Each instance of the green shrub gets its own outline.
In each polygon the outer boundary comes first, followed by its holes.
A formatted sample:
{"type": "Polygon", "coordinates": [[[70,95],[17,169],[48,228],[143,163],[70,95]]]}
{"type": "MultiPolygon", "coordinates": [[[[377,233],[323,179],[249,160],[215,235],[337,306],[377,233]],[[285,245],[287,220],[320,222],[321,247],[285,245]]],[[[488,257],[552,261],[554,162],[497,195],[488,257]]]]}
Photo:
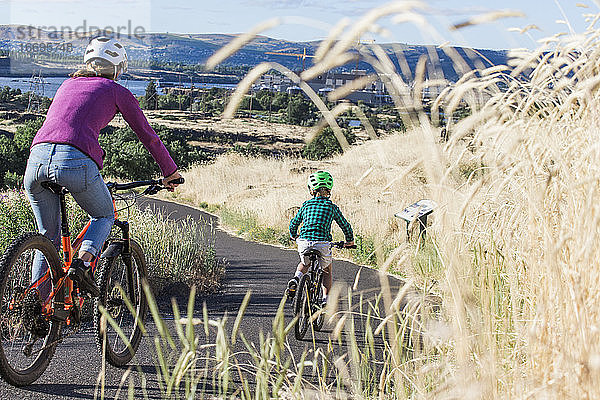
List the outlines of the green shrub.
{"type": "MultiPolygon", "coordinates": [[[[168,220],[163,216],[148,210],[141,211],[134,206],[126,219],[130,222],[133,238],[139,242],[144,250],[147,261],[150,281],[155,288],[159,289],[170,283],[183,283],[190,286],[195,285],[199,290],[210,291],[216,288],[224,273],[224,264],[217,261],[212,243],[209,243],[201,226],[191,219],[176,223],[168,220]]],[[[14,239],[23,233],[37,230],[30,204],[23,192],[12,190],[0,195],[0,256],[14,239]]],[[[74,237],[78,234],[90,218],[76,203],[71,196],[67,196],[67,203],[71,232],[74,237]]]]}
{"type": "Polygon", "coordinates": [[[23,180],[24,176],[10,171],[7,171],[4,175],[3,179],[4,183],[4,185],[10,188],[17,188],[22,189],[23,187],[23,180]]]}
{"type": "Polygon", "coordinates": [[[21,90],[19,89],[12,89],[12,88],[8,86],[4,86],[0,91],[0,103],[6,103],[16,101],[19,99],[22,94],[21,90]]]}
{"type": "Polygon", "coordinates": [[[243,98],[240,103],[238,108],[241,110],[246,110],[259,111],[263,110],[262,106],[261,106],[260,102],[255,99],[254,96],[250,97],[249,95],[243,98]]]}
{"type": "Polygon", "coordinates": [[[20,187],[21,185],[26,166],[31,144],[35,135],[42,125],[44,120],[42,117],[27,121],[25,124],[18,127],[12,139],[4,135],[0,135],[0,187],[20,187]]]}
{"type": "Polygon", "coordinates": [[[316,114],[317,108],[313,103],[301,95],[297,95],[293,96],[290,96],[287,106],[287,115],[288,123],[298,125],[312,125],[317,119],[316,114]]]}
{"type": "MultiPolygon", "coordinates": [[[[100,138],[100,144],[107,153],[104,163],[103,174],[125,179],[146,179],[152,176],[160,174],[159,168],[151,155],[129,127],[118,128],[110,126],[102,130],[100,138]]],[[[20,187],[23,177],[33,138],[42,125],[44,118],[35,118],[18,127],[12,139],[4,135],[0,135],[0,187],[20,187]]],[[[187,143],[192,139],[190,132],[171,129],[157,124],[154,128],[177,165],[181,168],[186,168],[191,165],[208,159],[207,154],[187,143]]]]}
{"type": "Polygon", "coordinates": [[[214,248],[202,226],[190,217],[176,223],[157,213],[148,208],[142,211],[135,207],[128,218],[131,225],[133,237],[139,242],[144,250],[148,264],[149,278],[157,290],[174,283],[184,283],[190,287],[195,285],[201,292],[208,292],[216,289],[225,272],[224,264],[216,259],[214,248]]]}
{"type": "MultiPolygon", "coordinates": [[[[0,194],[0,254],[3,253],[7,246],[20,235],[24,233],[37,230],[32,210],[29,202],[26,196],[22,191],[11,190],[0,194]]],[[[71,196],[67,196],[67,206],[69,217],[69,223],[72,233],[79,232],[88,220],[88,216],[76,203],[71,196]]]]}
{"type": "MultiPolygon", "coordinates": [[[[320,160],[332,157],[334,155],[342,152],[342,148],[330,127],[326,127],[310,142],[303,148],[303,157],[313,160],[320,160]]],[[[354,133],[347,129],[343,129],[344,135],[350,144],[352,144],[356,141],[356,137],[354,133]]]]}
{"type": "MultiPolygon", "coordinates": [[[[117,128],[110,126],[103,129],[100,138],[100,143],[106,154],[103,174],[125,179],[145,179],[160,174],[160,169],[148,151],[129,127],[117,128]]],[[[161,125],[157,125],[153,127],[178,166],[183,169],[195,163],[201,162],[209,158],[206,154],[188,143],[192,139],[189,132],[171,129],[161,125]]]]}
{"type": "Polygon", "coordinates": [[[168,94],[164,95],[158,96],[158,109],[165,110],[188,110],[190,106],[191,97],[188,95],[182,95],[168,94]]]}
{"type": "Polygon", "coordinates": [[[235,144],[234,147],[229,151],[240,154],[247,157],[254,157],[267,156],[271,155],[271,150],[265,149],[257,146],[252,143],[247,143],[249,144],[245,145],[235,144]]]}

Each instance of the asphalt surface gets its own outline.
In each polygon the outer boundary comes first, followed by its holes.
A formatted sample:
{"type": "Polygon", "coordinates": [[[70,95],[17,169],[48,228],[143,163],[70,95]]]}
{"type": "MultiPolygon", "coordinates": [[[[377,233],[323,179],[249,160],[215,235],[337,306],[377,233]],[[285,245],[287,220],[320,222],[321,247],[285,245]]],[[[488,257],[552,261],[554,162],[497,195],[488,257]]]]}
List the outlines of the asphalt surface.
{"type": "MultiPolygon", "coordinates": [[[[209,318],[217,320],[226,316],[231,325],[247,292],[251,290],[251,298],[240,328],[249,342],[259,344],[261,334],[272,331],[272,323],[287,283],[298,262],[298,255],[296,251],[246,241],[218,229],[218,220],[213,216],[198,210],[178,204],[149,199],[142,202],[142,206],[150,206],[176,220],[190,216],[206,225],[209,238],[214,244],[217,257],[225,260],[227,267],[222,289],[217,293],[206,296],[197,296],[195,316],[202,317],[202,304],[206,302],[209,318]]],[[[17,389],[0,380],[0,399],[90,399],[99,398],[98,377],[103,368],[101,359],[94,341],[92,327],[88,325],[75,335],[68,337],[58,347],[50,366],[38,381],[27,387],[17,389]]],[[[400,289],[401,282],[371,269],[363,268],[346,261],[334,260],[334,281],[346,287],[352,287],[360,270],[358,284],[353,292],[353,304],[357,304],[361,295],[367,300],[382,292],[382,284],[390,286],[392,297],[400,289]]],[[[136,356],[136,365],[132,374],[136,382],[140,378],[137,370],[141,370],[145,376],[148,396],[152,398],[162,398],[157,380],[154,345],[151,338],[145,337],[142,342],[136,356]]],[[[309,331],[304,341],[297,341],[291,332],[287,339],[290,351],[297,357],[305,350],[312,351],[319,347],[325,350],[332,327],[326,324],[321,332],[315,333],[314,341],[309,331]]],[[[105,398],[115,398],[120,388],[123,375],[127,370],[106,366],[104,382],[105,398]]],[[[168,298],[160,299],[162,315],[168,320],[172,318],[168,298]]],[[[201,342],[214,342],[214,337],[205,338],[202,327],[197,327],[201,342]]],[[[176,297],[182,309],[185,305],[185,293],[178,293],[176,297]]],[[[243,344],[238,340],[235,351],[243,351],[243,344]]],[[[126,387],[119,393],[118,398],[126,398],[126,387]]],[[[150,323],[149,328],[151,336],[156,333],[156,328],[150,323]]],[[[292,308],[287,305],[286,312],[291,320],[292,308]]],[[[357,337],[361,337],[361,326],[357,324],[357,337]]]]}

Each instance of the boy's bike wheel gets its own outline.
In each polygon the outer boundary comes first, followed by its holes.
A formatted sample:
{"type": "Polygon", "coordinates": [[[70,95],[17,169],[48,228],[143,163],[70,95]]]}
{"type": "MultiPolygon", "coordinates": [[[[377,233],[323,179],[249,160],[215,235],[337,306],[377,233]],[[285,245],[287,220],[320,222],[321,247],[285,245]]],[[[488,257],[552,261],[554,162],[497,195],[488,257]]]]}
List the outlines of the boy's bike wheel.
{"type": "Polygon", "coordinates": [[[295,338],[298,340],[302,340],[309,326],[310,314],[311,314],[310,307],[309,284],[309,280],[308,273],[302,276],[299,282],[294,300],[294,311],[295,315],[298,319],[294,328],[295,338]]]}
{"type": "MultiPolygon", "coordinates": [[[[313,327],[315,331],[319,331],[323,328],[325,314],[324,311],[320,305],[319,306],[315,305],[314,307],[315,313],[319,313],[318,314],[316,318],[313,322],[313,327]]],[[[319,302],[322,297],[322,285],[319,285],[319,289],[314,297],[315,300],[319,302]]]]}
{"type": "Polygon", "coordinates": [[[313,323],[313,327],[315,331],[319,331],[322,329],[324,322],[324,311],[322,310],[318,310],[319,314],[313,323]]]}
{"type": "Polygon", "coordinates": [[[142,249],[135,241],[130,240],[131,268],[126,265],[123,254],[101,259],[98,279],[101,295],[96,300],[96,307],[94,307],[94,324],[96,332],[96,341],[99,350],[109,364],[119,367],[128,363],[134,356],[139,346],[143,333],[141,326],[145,321],[148,307],[146,297],[143,290],[143,283],[147,277],[147,269],[144,255],[142,249]],[[115,322],[119,329],[115,329],[109,321],[104,318],[99,306],[105,307],[107,313],[115,322]],[[125,299],[129,300],[134,312],[130,310],[125,299]]]}
{"type": "Polygon", "coordinates": [[[54,354],[62,323],[51,319],[46,322],[45,337],[36,337],[24,327],[22,315],[24,308],[30,307],[30,303],[24,301],[27,290],[31,283],[31,269],[34,258],[43,255],[52,272],[46,282],[47,296],[54,289],[61,263],[56,249],[53,243],[43,235],[36,233],[26,233],[15,240],[8,248],[0,261],[0,376],[10,384],[16,386],[24,386],[32,383],[41,376],[48,366],[54,354]]]}

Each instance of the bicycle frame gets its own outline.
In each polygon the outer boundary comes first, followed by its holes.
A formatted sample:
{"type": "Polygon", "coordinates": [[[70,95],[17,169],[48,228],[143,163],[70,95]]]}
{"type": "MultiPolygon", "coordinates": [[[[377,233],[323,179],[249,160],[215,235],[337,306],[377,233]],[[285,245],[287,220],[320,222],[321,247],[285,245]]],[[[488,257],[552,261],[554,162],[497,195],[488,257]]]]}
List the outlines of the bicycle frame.
{"type": "Polygon", "coordinates": [[[310,262],[308,271],[307,272],[311,278],[310,280],[311,284],[309,295],[309,303],[313,303],[316,301],[313,297],[319,294],[314,292],[318,291],[322,284],[323,269],[320,267],[317,254],[313,254],[309,254],[309,258],[310,262]]]}
{"type": "MultiPolygon", "coordinates": [[[[323,275],[324,271],[319,264],[318,257],[316,253],[309,252],[307,255],[309,257],[310,263],[307,274],[310,274],[311,279],[311,283],[315,286],[311,288],[311,296],[309,296],[309,302],[317,302],[319,299],[313,299],[312,295],[313,291],[318,291],[322,284],[323,275]]],[[[336,247],[341,248],[344,246],[344,242],[330,242],[330,248],[336,247]]],[[[356,248],[355,245],[348,248],[356,248]]]]}
{"type": "MultiPolygon", "coordinates": [[[[71,241],[66,204],[66,196],[68,190],[56,184],[46,181],[42,186],[58,195],[61,215],[61,242],[58,251],[63,253],[63,261],[56,272],[59,275],[54,289],[41,305],[44,315],[53,319],[70,324],[70,317],[72,309],[77,306],[81,308],[83,304],[83,298],[78,291],[73,294],[73,281],[66,275],[72,262],[74,253],[79,250],[85,234],[90,226],[89,221],[72,243],[71,241]],[[75,299],[79,304],[75,305],[75,299]]],[[[128,222],[119,220],[113,190],[127,190],[143,186],[149,186],[142,194],[155,194],[159,191],[166,188],[160,178],[156,180],[139,181],[122,184],[112,183],[106,184],[112,197],[115,216],[114,226],[120,228],[122,235],[122,239],[111,243],[105,242],[102,247],[102,252],[100,256],[94,258],[92,265],[92,273],[95,273],[99,257],[114,257],[120,254],[126,267],[129,293],[134,293],[133,270],[130,247],[130,231],[128,222]]],[[[51,278],[52,269],[49,265],[48,271],[39,279],[28,287],[23,294],[23,298],[33,288],[39,286],[51,278]]],[[[184,178],[179,178],[169,182],[177,184],[184,184],[184,178]]]]}
{"type": "MultiPolygon", "coordinates": [[[[43,312],[46,316],[57,319],[70,325],[71,321],[69,317],[74,306],[78,306],[80,310],[83,305],[84,299],[80,294],[78,289],[74,294],[73,282],[67,275],[68,270],[74,257],[75,252],[79,251],[81,245],[84,237],[91,223],[89,220],[73,242],[71,241],[66,202],[66,194],[69,192],[64,188],[48,184],[47,188],[58,195],[61,217],[61,238],[59,254],[62,250],[63,260],[59,270],[60,275],[54,289],[42,303],[43,312]]],[[[118,215],[114,198],[113,199],[113,207],[115,211],[115,225],[121,229],[123,238],[123,249],[122,253],[127,269],[128,276],[132,275],[131,261],[129,247],[129,223],[118,220],[118,215]]],[[[44,275],[26,289],[24,295],[33,288],[37,288],[51,278],[51,269],[48,265],[48,269],[44,275]]],[[[99,257],[95,257],[91,264],[92,268],[92,273],[95,273],[99,257]]],[[[106,243],[102,247],[105,251],[106,243]]]]}

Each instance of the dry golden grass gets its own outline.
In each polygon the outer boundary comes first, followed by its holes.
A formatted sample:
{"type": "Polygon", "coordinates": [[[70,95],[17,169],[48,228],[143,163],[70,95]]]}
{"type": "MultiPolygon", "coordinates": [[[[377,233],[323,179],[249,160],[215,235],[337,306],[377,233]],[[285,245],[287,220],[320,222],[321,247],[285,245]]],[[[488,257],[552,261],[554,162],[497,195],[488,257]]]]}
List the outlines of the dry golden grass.
{"type": "MultiPolygon", "coordinates": [[[[422,132],[416,131],[409,134],[392,136],[355,147],[344,154],[329,160],[319,162],[296,159],[249,158],[236,154],[227,154],[218,158],[215,163],[197,166],[186,172],[186,183],[178,191],[180,196],[196,204],[205,203],[224,206],[234,211],[254,213],[262,225],[286,231],[291,218],[303,202],[309,198],[306,182],[309,174],[319,169],[326,169],[334,175],[334,187],[332,199],[341,209],[357,233],[374,238],[379,246],[389,248],[406,241],[406,224],[392,215],[413,202],[427,197],[429,191],[424,169],[418,161],[422,143],[420,139],[422,132]]],[[[341,231],[334,224],[336,233],[341,236],[341,231]]]]}
{"type": "MultiPolygon", "coordinates": [[[[430,276],[431,289],[443,295],[442,320],[424,327],[424,348],[407,361],[395,357],[396,341],[389,342],[392,358],[386,359],[379,386],[372,384],[370,393],[379,398],[437,398],[600,399],[600,165],[599,92],[600,32],[595,26],[600,17],[590,15],[590,27],[582,36],[553,35],[535,51],[514,53],[512,72],[498,66],[475,74],[465,70],[461,81],[438,98],[449,114],[462,102],[469,103],[474,115],[449,127],[450,143],[437,144],[438,133],[420,109],[418,94],[411,91],[385,55],[374,45],[369,60],[386,85],[399,110],[411,112],[406,125],[415,127],[405,136],[391,137],[356,148],[329,162],[305,165],[331,170],[335,178],[333,201],[338,202],[358,231],[369,232],[383,242],[401,237],[401,229],[391,215],[407,204],[427,196],[439,204],[430,234],[443,268],[440,275],[430,276]]],[[[266,225],[285,226],[289,216],[288,210],[306,198],[304,183],[309,171],[293,172],[306,162],[246,159],[230,155],[214,164],[190,171],[185,197],[257,212],[266,225]]],[[[304,74],[309,75],[334,67],[337,59],[344,60],[356,37],[366,31],[376,31],[375,21],[386,15],[413,20],[421,2],[407,2],[405,9],[399,2],[371,11],[350,30],[334,29],[320,52],[322,60],[304,74]]],[[[453,49],[443,48],[460,69],[467,65],[453,49]]],[[[457,28],[498,17],[493,13],[453,27],[457,28]]],[[[416,71],[417,88],[424,85],[424,68],[416,71]]],[[[348,381],[360,385],[359,374],[349,374],[348,381]]],[[[351,366],[358,369],[362,359],[352,361],[351,366]]],[[[390,316],[395,310],[386,304],[390,316]]]]}

